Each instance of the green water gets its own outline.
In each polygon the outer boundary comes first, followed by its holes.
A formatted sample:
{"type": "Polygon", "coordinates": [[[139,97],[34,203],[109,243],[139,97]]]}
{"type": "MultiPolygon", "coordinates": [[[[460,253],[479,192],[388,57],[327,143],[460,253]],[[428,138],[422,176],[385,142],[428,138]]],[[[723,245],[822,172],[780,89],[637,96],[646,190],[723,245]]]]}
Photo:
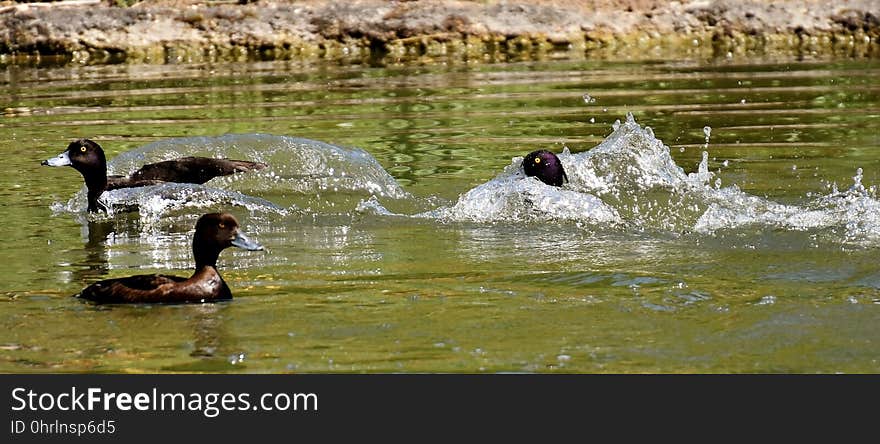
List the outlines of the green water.
{"type": "MultiPolygon", "coordinates": [[[[657,229],[608,229],[561,221],[462,222],[369,214],[353,211],[358,195],[328,210],[339,198],[328,192],[304,198],[275,192],[257,198],[313,202],[313,210],[267,219],[242,208],[228,208],[269,252],[224,251],[219,266],[236,299],[228,303],[175,306],[94,306],[69,297],[88,284],[104,278],[156,272],[187,275],[190,271],[189,239],[195,214],[178,215],[158,231],[134,214],[96,225],[75,214],[51,210],[80,192],[81,178],[71,169],[40,167],[39,161],[60,153],[73,138],[88,137],[101,142],[110,158],[148,143],[181,137],[257,133],[302,137],[367,150],[415,200],[407,205],[384,202],[391,210],[410,213],[455,203],[459,195],[494,178],[516,157],[538,148],[583,153],[601,142],[629,111],[669,147],[677,165],[695,172],[703,150],[709,151],[708,166],[724,186],[734,185],[751,195],[795,206],[851,185],[859,167],[865,187],[880,184],[880,62],[874,60],[690,61],[560,62],[402,67],[318,66],[286,62],[186,66],[6,67],[0,74],[0,154],[0,205],[3,217],[0,256],[0,372],[880,372],[880,242],[872,238],[847,241],[814,231],[762,226],[705,234],[657,229]],[[703,127],[712,127],[708,148],[703,127]]],[[[840,225],[858,224],[859,214],[842,215],[840,225]]]]}

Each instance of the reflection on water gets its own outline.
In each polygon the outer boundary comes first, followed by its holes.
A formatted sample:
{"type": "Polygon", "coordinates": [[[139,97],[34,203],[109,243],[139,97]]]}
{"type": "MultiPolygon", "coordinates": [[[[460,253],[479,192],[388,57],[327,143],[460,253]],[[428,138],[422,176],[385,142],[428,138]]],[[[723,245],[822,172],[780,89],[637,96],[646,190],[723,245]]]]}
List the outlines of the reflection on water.
{"type": "Polygon", "coordinates": [[[108,238],[114,234],[116,230],[114,221],[88,221],[85,227],[87,234],[87,240],[84,246],[85,254],[85,260],[81,267],[72,272],[72,280],[75,282],[89,282],[99,280],[108,273],[109,267],[108,263],[107,246],[108,238]]]}
{"type": "Polygon", "coordinates": [[[8,232],[2,258],[8,269],[0,280],[6,308],[0,318],[0,369],[7,371],[245,371],[249,372],[402,371],[739,372],[876,372],[878,287],[876,252],[880,223],[874,186],[880,183],[877,130],[879,65],[873,61],[793,61],[749,64],[735,61],[561,62],[397,68],[350,66],[307,67],[289,63],[132,67],[6,68],[0,89],[11,99],[0,122],[8,160],[0,168],[0,196],[8,232]],[[146,273],[191,274],[191,234],[199,213],[229,209],[271,254],[225,251],[218,264],[236,299],[207,305],[96,307],[68,297],[96,279],[146,273]],[[124,173],[140,163],[180,155],[243,157],[270,163],[269,171],[217,179],[202,186],[178,185],[107,194],[108,201],[139,206],[141,212],[86,218],[78,176],[41,170],[38,163],[77,137],[93,137],[105,146],[116,173],[124,173]],[[539,147],[558,152],[572,181],[560,190],[521,177],[517,158],[539,147]]]}

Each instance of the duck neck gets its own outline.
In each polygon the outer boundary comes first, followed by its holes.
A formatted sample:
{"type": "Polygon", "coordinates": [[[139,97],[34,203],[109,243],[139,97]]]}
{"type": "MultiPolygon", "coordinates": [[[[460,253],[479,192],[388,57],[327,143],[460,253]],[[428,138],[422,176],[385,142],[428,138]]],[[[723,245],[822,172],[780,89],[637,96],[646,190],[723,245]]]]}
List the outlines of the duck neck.
{"type": "Polygon", "coordinates": [[[197,271],[206,267],[210,267],[216,269],[216,264],[221,250],[217,246],[206,243],[202,243],[195,239],[193,240],[193,254],[195,261],[197,271]]]}
{"type": "Polygon", "coordinates": [[[102,194],[105,188],[103,187],[97,189],[87,185],[88,190],[87,192],[88,212],[108,211],[105,205],[98,201],[98,197],[102,194]]]}
{"type": "Polygon", "coordinates": [[[106,211],[106,207],[98,201],[98,197],[106,190],[108,181],[107,176],[106,165],[102,164],[100,167],[85,169],[78,169],[83,176],[87,188],[88,212],[106,211]]]}

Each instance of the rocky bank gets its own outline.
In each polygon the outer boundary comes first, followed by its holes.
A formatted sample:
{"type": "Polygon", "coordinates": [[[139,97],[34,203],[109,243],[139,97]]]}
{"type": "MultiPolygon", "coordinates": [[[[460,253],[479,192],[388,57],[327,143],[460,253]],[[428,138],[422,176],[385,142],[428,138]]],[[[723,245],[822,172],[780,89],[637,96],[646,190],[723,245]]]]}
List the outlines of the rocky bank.
{"type": "Polygon", "coordinates": [[[258,0],[252,3],[169,1],[142,1],[129,6],[111,4],[104,0],[71,0],[52,3],[0,2],[0,63],[31,63],[48,59],[76,63],[170,63],[231,60],[296,59],[361,59],[386,63],[456,59],[489,61],[554,57],[643,58],[675,56],[728,57],[739,55],[784,53],[797,55],[828,54],[852,57],[875,57],[880,55],[880,0],[846,0],[831,2],[811,0],[683,0],[679,1],[627,0],[393,1],[361,0],[344,2],[321,0],[289,1],[258,0]]]}

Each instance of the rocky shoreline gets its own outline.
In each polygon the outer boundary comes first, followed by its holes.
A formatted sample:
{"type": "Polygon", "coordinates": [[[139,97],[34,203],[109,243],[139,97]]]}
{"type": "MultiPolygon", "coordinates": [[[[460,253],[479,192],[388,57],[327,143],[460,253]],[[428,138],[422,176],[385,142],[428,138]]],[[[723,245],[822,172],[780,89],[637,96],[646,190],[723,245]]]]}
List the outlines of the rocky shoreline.
{"type": "Polygon", "coordinates": [[[629,0],[395,1],[361,0],[346,2],[323,0],[287,1],[259,0],[253,3],[171,1],[161,0],[140,2],[129,6],[116,6],[101,0],[77,0],[51,3],[0,2],[0,64],[44,62],[96,64],[105,63],[177,63],[214,61],[339,59],[378,61],[384,63],[442,60],[489,61],[552,58],[650,58],[683,56],[730,57],[741,55],[830,55],[852,57],[880,57],[880,0],[847,0],[832,2],[809,0],[786,0],[770,2],[758,0],[629,0]]]}

